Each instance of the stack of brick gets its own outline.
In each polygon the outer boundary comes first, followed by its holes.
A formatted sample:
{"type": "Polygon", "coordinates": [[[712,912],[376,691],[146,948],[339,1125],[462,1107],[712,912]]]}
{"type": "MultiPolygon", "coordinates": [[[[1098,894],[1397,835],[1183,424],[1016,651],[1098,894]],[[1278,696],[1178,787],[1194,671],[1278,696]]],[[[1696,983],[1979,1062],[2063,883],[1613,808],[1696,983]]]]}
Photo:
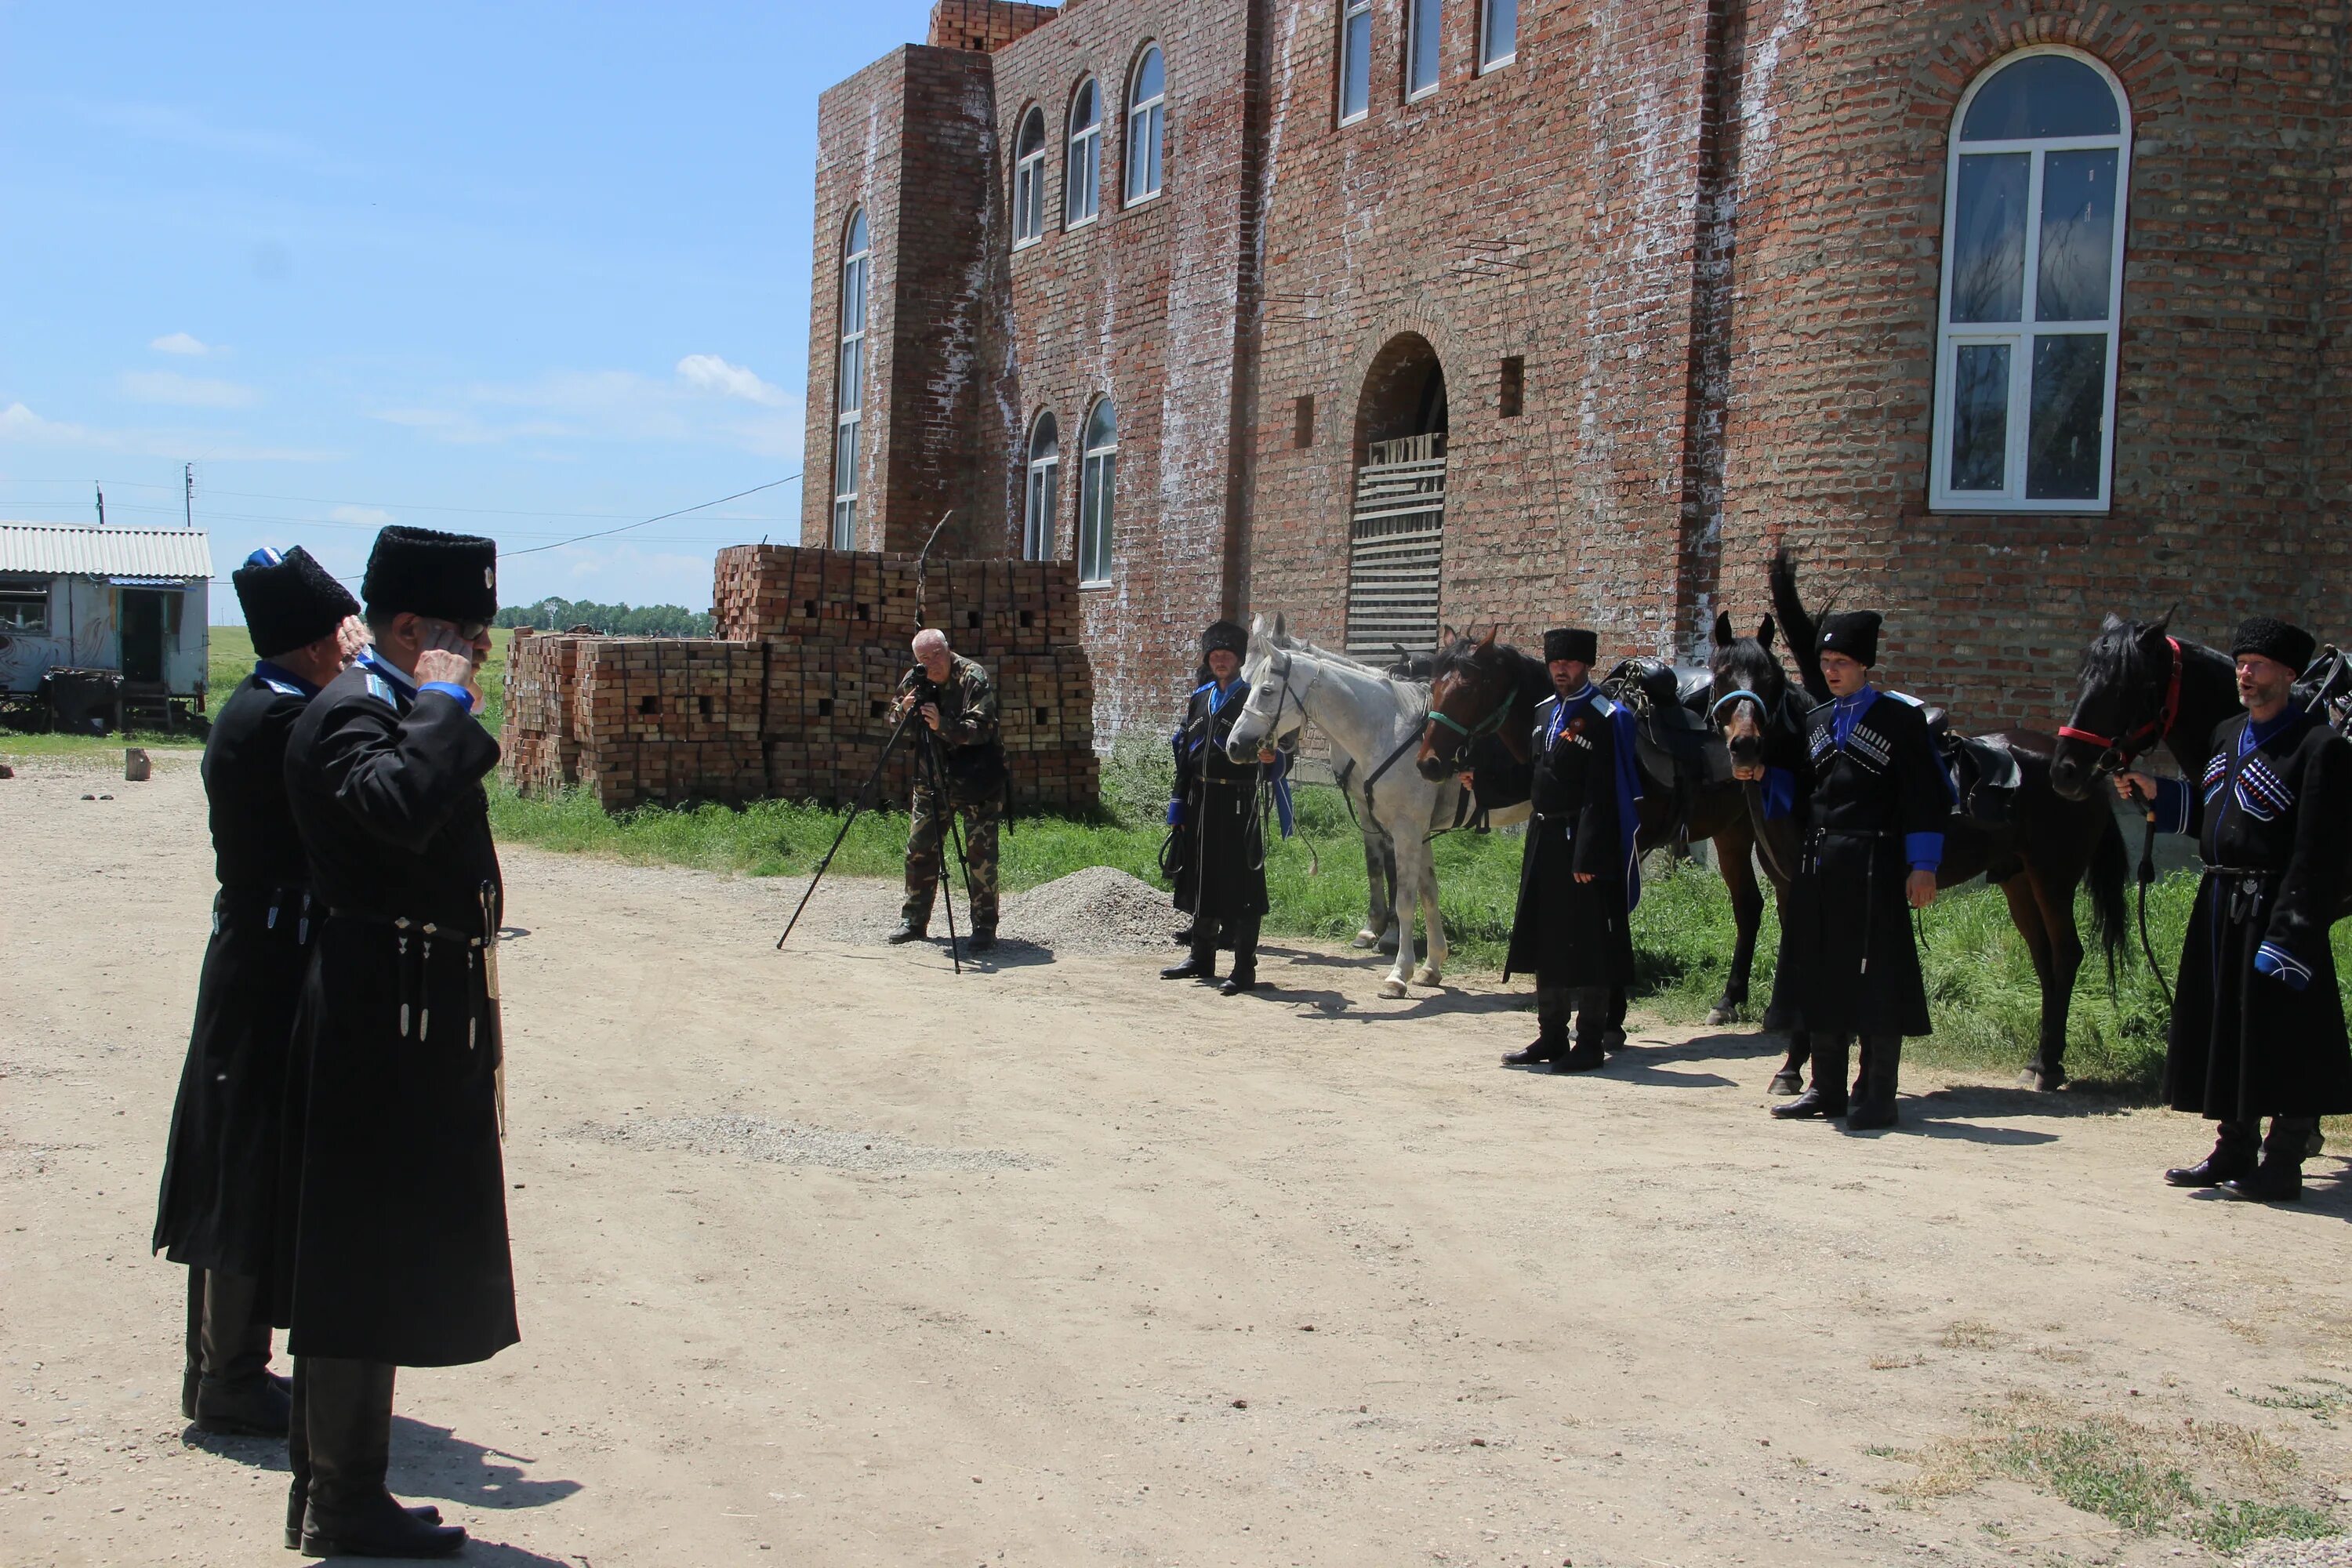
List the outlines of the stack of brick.
{"type": "MultiPolygon", "coordinates": [[[[840,803],[853,799],[873,772],[890,734],[889,702],[908,668],[919,587],[913,557],[761,545],[720,551],[714,578],[714,640],[518,635],[509,648],[504,775],[527,795],[587,788],[609,809],[698,800],[740,802],[767,797],[840,803]]],[[[1014,807],[1085,808],[1099,800],[1099,766],[1092,748],[1093,678],[1077,636],[1075,570],[1071,563],[933,561],[919,586],[927,619],[989,670],[996,688],[1014,807]]],[[[912,783],[912,747],[894,752],[877,799],[904,802],[912,783]]]]}

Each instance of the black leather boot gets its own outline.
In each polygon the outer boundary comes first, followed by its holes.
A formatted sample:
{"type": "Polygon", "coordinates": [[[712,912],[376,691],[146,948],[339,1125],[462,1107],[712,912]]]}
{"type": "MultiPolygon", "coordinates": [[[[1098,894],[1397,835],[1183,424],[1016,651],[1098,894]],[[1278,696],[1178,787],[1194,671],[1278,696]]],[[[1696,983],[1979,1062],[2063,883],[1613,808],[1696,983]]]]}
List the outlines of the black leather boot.
{"type": "Polygon", "coordinates": [[[192,1267],[188,1270],[184,1373],[181,1398],[181,1409],[184,1419],[193,1422],[196,1413],[196,1399],[202,1371],[202,1331],[205,1289],[205,1270],[192,1267]]]}
{"type": "Polygon", "coordinates": [[[2258,1202],[2299,1202],[2303,1194],[2301,1171],[2316,1119],[2273,1117],[2270,1133],[2262,1145],[2260,1162],[2251,1173],[2222,1183],[2221,1191],[2230,1197],[2258,1202]]]}
{"type": "Polygon", "coordinates": [[[395,1369],[389,1364],[337,1358],[306,1357],[305,1426],[310,1461],[309,1492],[299,1548],[307,1555],[430,1558],[452,1555],[467,1542],[464,1529],[430,1523],[402,1508],[385,1489],[395,1369]]]}
{"type": "Polygon", "coordinates": [[[1864,1037],[1860,1043],[1863,1087],[1860,1099],[1853,1102],[1845,1121],[1848,1131],[1873,1131],[1896,1126],[1898,1120],[1896,1103],[1902,1037],[1898,1035],[1864,1037]]]}
{"type": "Polygon", "coordinates": [[[1611,994],[1605,987],[1571,989],[1561,993],[1564,1000],[1573,1000],[1577,1007],[1573,1047],[1555,1059],[1552,1067],[1557,1073],[1571,1073],[1593,1070],[1604,1066],[1607,1060],[1611,994]]]}
{"type": "Polygon", "coordinates": [[[1221,994],[1229,996],[1254,991],[1259,987],[1256,973],[1256,951],[1261,917],[1250,916],[1231,921],[1226,931],[1234,956],[1229,976],[1221,988],[1221,994]]]}
{"type": "Polygon", "coordinates": [[[205,1299],[201,1334],[203,1367],[195,1400],[194,1422],[199,1430],[222,1435],[282,1436],[289,1433],[289,1394],[267,1373],[271,1347],[271,1329],[260,1311],[257,1281],[243,1276],[208,1269],[205,1271],[205,1299]]]}
{"type": "Polygon", "coordinates": [[[2253,1125],[2232,1121],[2220,1121],[2214,1148],[2203,1160],[2193,1165],[2166,1170],[2163,1180],[2169,1185],[2186,1188],[2211,1188],[2253,1173],[2256,1164],[2257,1130],[2253,1125]]]}
{"type": "MultiPolygon", "coordinates": [[[[288,1550],[299,1550],[308,1500],[311,1463],[307,1436],[306,1405],[307,1394],[306,1358],[295,1359],[289,1436],[289,1488],[283,1543],[288,1550]]],[[[427,1524],[439,1525],[442,1517],[436,1506],[426,1504],[408,1506],[404,1510],[410,1516],[427,1524]]]]}
{"type": "Polygon", "coordinates": [[[1570,1047],[1569,1026],[1571,1007],[1570,993],[1566,989],[1538,984],[1536,994],[1539,1029],[1538,1037],[1523,1049],[1503,1055],[1502,1065],[1518,1067],[1533,1067],[1549,1064],[1567,1054],[1570,1047]]]}
{"type": "Polygon", "coordinates": [[[1845,1116],[1850,1110],[1845,1076],[1850,1045],[1849,1037],[1816,1035],[1811,1037],[1812,1079],[1811,1087],[1793,1100],[1769,1108],[1770,1116],[1786,1120],[1845,1116]]]}
{"type": "Polygon", "coordinates": [[[1161,978],[1173,980],[1191,979],[1214,980],[1215,955],[1218,944],[1218,922],[1204,917],[1197,917],[1192,931],[1192,944],[1189,956],[1182,963],[1161,969],[1161,978]]]}

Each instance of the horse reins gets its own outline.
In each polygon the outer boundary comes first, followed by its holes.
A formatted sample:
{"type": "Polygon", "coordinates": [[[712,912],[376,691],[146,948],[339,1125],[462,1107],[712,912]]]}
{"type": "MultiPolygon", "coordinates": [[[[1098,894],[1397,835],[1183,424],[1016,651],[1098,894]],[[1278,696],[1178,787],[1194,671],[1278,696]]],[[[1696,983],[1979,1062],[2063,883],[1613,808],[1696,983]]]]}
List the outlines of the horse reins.
{"type": "MultiPolygon", "coordinates": [[[[2094,770],[2095,777],[2123,773],[2143,750],[2168,734],[2179,719],[2185,659],[2179,639],[2167,636],[2170,664],[2165,696],[2156,718],[2115,739],[2069,724],[2059,727],[2059,737],[2102,748],[2094,770]]],[[[2135,784],[2129,793],[2144,816],[2143,847],[2136,872],[2137,931],[2143,955],[2169,1008],[2173,1004],[2173,993],[2158,963],[2149,935],[2147,910],[2147,890],[2155,880],[2154,847],[2158,830],[2153,805],[2135,784]]]]}
{"type": "MultiPolygon", "coordinates": [[[[1760,723],[1768,727],[1775,721],[1775,708],[1755,690],[1743,688],[1728,693],[1713,703],[1707,712],[1710,728],[1721,734],[1725,711],[1742,700],[1754,702],[1759,709],[1760,723]]],[[[1766,863],[1768,871],[1776,874],[1783,885],[1795,881],[1795,870],[1781,865],[1759,817],[1755,823],[1755,847],[1766,863]]],[[[1779,718],[1787,719],[1791,703],[1789,692],[1785,689],[1779,708],[1779,718]]],[[[1759,786],[1753,780],[1743,783],[1743,791],[1755,791],[1759,786]]]]}

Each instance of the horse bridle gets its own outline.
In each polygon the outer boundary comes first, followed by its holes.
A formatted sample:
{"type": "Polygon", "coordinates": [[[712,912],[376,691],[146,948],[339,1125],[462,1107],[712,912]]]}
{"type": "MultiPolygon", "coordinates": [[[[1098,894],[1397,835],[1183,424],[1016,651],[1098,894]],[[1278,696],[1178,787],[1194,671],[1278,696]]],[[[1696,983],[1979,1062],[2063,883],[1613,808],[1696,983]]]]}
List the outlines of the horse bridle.
{"type": "Polygon", "coordinates": [[[1460,738],[1451,756],[1438,759],[1444,765],[1452,768],[1476,741],[1497,732],[1507,721],[1519,692],[1515,686],[1507,690],[1501,701],[1492,712],[1474,724],[1465,725],[1443,711],[1433,700],[1421,736],[1425,742],[1429,724],[1441,724],[1453,731],[1460,738]]]}
{"type": "MultiPolygon", "coordinates": [[[[1268,721],[1267,732],[1260,743],[1268,746],[1278,744],[1281,734],[1279,722],[1290,696],[1290,674],[1295,663],[1292,656],[1281,649],[1268,650],[1267,671],[1276,676],[1277,697],[1274,711],[1268,721]],[[1283,661],[1278,670],[1274,662],[1278,657],[1283,661]]],[[[1250,699],[1244,701],[1244,715],[1250,711],[1249,701],[1254,701],[1257,689],[1254,686],[1250,699]]],[[[1319,667],[1307,685],[1310,691],[1321,673],[1319,667]]],[[[1303,713],[1305,695],[1302,691],[1299,697],[1303,713]]]]}
{"type": "Polygon", "coordinates": [[[2144,751],[2168,732],[2178,720],[2181,698],[2185,659],[2179,640],[2167,636],[2170,664],[2165,696],[2157,717],[2114,738],[2069,724],[2058,727],[2057,735],[2101,749],[2094,772],[2099,774],[2121,773],[2144,751]]]}

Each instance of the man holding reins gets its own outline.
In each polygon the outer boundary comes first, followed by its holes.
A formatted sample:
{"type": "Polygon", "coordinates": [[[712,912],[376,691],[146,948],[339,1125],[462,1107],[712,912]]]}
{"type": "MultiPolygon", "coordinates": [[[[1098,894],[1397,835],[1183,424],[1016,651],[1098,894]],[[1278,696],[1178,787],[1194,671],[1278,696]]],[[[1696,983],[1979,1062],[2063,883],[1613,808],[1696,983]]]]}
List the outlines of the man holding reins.
{"type": "Polygon", "coordinates": [[[1234,952],[1233,967],[1220,992],[1230,996],[1256,989],[1256,951],[1262,919],[1269,905],[1265,872],[1265,840],[1258,812],[1257,786],[1268,768],[1279,787],[1286,773],[1287,757],[1271,747],[1260,747],[1255,763],[1236,763],[1226,752],[1226,742],[1247,701],[1250,687],[1238,677],[1249,634],[1231,619],[1220,619],[1205,628],[1201,645],[1211,679],[1191,692],[1182,721],[1171,740],[1175,763],[1173,795],[1168,805],[1175,906],[1192,915],[1188,959],[1160,971],[1163,978],[1213,980],[1216,951],[1223,945],[1234,952]]]}

